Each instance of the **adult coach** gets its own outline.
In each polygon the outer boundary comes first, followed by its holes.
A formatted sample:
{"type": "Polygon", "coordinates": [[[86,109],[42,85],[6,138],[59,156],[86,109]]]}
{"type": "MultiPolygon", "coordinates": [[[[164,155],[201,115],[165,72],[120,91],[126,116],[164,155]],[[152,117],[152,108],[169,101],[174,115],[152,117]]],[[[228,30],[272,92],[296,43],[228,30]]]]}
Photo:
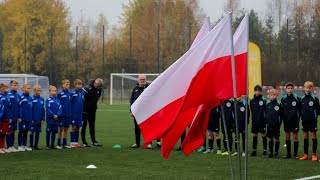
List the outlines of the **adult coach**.
{"type": "Polygon", "coordinates": [[[95,136],[95,121],[96,117],[97,103],[101,95],[101,89],[103,85],[103,81],[101,78],[97,78],[97,79],[89,81],[89,85],[85,86],[83,89],[85,93],[85,99],[83,103],[83,124],[81,132],[81,135],[84,148],[85,147],[89,146],[89,145],[86,140],[86,128],[88,121],[89,123],[89,127],[92,144],[90,145],[97,146],[103,146],[97,142],[95,136]]]}

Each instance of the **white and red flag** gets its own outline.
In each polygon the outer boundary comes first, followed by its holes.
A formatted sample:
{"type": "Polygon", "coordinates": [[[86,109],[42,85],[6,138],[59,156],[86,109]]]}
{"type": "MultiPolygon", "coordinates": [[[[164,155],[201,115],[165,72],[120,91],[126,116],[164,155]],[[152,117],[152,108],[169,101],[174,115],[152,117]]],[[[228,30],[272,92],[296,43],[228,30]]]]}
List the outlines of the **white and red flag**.
{"type": "MultiPolygon", "coordinates": [[[[246,15],[238,27],[233,37],[234,50],[235,60],[236,84],[237,96],[239,97],[247,93],[247,63],[248,41],[249,37],[248,36],[249,27],[248,20],[248,16],[246,15]]],[[[194,150],[202,145],[204,140],[206,136],[206,129],[208,122],[208,118],[210,111],[212,107],[208,106],[203,106],[200,111],[195,118],[182,145],[182,149],[185,154],[188,155],[194,150]]]]}
{"type": "MultiPolygon", "coordinates": [[[[194,112],[187,111],[198,107],[202,104],[219,104],[219,99],[227,99],[232,97],[232,82],[230,38],[231,30],[229,27],[230,17],[225,17],[211,32],[180,58],[157,78],[142,94],[131,107],[132,112],[135,117],[144,137],[145,143],[164,137],[172,127],[177,128],[176,136],[180,137],[183,131],[192,121],[192,119],[184,121],[176,122],[179,116],[183,116],[188,117],[188,112],[193,118],[194,112]]],[[[163,155],[168,158],[168,153],[163,146],[163,155]]],[[[178,141],[173,138],[171,142],[178,141]]]]}

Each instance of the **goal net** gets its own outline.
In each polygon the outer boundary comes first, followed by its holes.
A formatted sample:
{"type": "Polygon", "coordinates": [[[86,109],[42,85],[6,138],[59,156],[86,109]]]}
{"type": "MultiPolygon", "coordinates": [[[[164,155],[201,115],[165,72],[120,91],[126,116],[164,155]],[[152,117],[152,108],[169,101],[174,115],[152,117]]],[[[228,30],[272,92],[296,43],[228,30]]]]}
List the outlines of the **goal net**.
{"type": "MultiPolygon", "coordinates": [[[[129,104],[132,91],[132,89],[136,86],[138,79],[138,75],[140,74],[134,73],[111,73],[110,78],[110,105],[125,104],[129,104]]],[[[149,84],[157,78],[159,74],[145,74],[147,78],[147,81],[149,84]]]]}
{"type": "Polygon", "coordinates": [[[21,88],[22,85],[25,84],[30,84],[31,86],[30,95],[33,95],[33,86],[37,84],[39,84],[42,88],[41,96],[45,98],[45,99],[48,98],[49,80],[47,76],[40,76],[28,74],[0,74],[0,83],[6,83],[10,88],[10,82],[11,80],[15,80],[19,83],[18,92],[20,94],[22,93],[21,88]]]}

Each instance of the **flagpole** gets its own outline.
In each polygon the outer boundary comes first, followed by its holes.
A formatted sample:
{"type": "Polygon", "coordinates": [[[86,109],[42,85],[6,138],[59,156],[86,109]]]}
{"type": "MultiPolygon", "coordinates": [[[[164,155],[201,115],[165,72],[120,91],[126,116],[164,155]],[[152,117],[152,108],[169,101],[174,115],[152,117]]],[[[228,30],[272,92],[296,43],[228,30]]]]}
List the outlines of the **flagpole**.
{"type": "MultiPolygon", "coordinates": [[[[248,69],[248,60],[249,52],[247,51],[246,68],[247,68],[246,75],[246,94],[246,104],[245,121],[245,180],[249,179],[248,178],[248,121],[249,115],[248,117],[249,105],[249,86],[248,69]]],[[[246,32],[248,32],[247,36],[249,39],[249,30],[246,32]]],[[[249,41],[248,40],[247,48],[248,50],[249,42],[249,41]]],[[[249,15],[248,17],[248,24],[249,22],[249,15]]],[[[246,26],[249,27],[249,26],[250,25],[246,26]]]]}
{"type": "Polygon", "coordinates": [[[230,21],[230,25],[229,23],[230,28],[231,38],[231,53],[232,71],[233,86],[234,104],[234,114],[235,118],[236,136],[236,140],[238,157],[239,175],[240,180],[242,180],[242,172],[241,165],[240,148],[239,131],[238,122],[237,109],[237,105],[238,107],[236,100],[237,96],[236,81],[235,61],[234,56],[234,49],[233,40],[232,23],[232,12],[230,12],[230,17],[229,15],[230,21]]]}
{"type": "Polygon", "coordinates": [[[225,134],[224,132],[224,134],[227,147],[229,160],[230,167],[232,176],[232,180],[235,180],[234,172],[231,156],[230,148],[229,143],[229,139],[228,135],[227,130],[225,119],[223,104],[222,100],[220,100],[220,104],[221,108],[222,120],[225,134]]]}

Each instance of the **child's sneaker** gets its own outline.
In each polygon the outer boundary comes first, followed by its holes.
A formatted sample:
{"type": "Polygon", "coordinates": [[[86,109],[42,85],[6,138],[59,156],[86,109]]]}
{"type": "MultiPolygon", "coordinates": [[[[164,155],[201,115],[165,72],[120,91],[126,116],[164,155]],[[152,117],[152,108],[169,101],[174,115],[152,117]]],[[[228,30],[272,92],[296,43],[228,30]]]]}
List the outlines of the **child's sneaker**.
{"type": "Polygon", "coordinates": [[[221,155],[222,153],[222,151],[221,150],[217,150],[217,155],[221,155]]]}
{"type": "Polygon", "coordinates": [[[244,151],[242,154],[242,157],[245,157],[246,155],[244,151]]]}
{"type": "Polygon", "coordinates": [[[204,152],[202,152],[206,154],[209,153],[213,153],[214,151],[214,149],[208,149],[204,152]]]}
{"type": "Polygon", "coordinates": [[[316,155],[312,155],[312,161],[318,161],[318,159],[316,155]]]}
{"type": "Polygon", "coordinates": [[[72,147],[65,145],[63,145],[62,148],[70,149],[72,147]]]}
{"type": "Polygon", "coordinates": [[[56,149],[62,149],[62,146],[56,146],[56,149]]]}
{"type": "Polygon", "coordinates": [[[206,147],[205,146],[201,146],[198,150],[197,152],[200,153],[202,153],[206,151],[206,147]]]}
{"type": "Polygon", "coordinates": [[[78,147],[77,144],[73,143],[70,144],[71,148],[77,148],[78,147]]]}
{"type": "Polygon", "coordinates": [[[11,153],[12,152],[9,148],[7,149],[3,148],[3,151],[6,153],[11,153]]]}
{"type": "Polygon", "coordinates": [[[25,147],[23,148],[27,151],[32,151],[32,148],[30,147],[25,147]]]}
{"type": "Polygon", "coordinates": [[[152,145],[150,144],[148,144],[147,147],[147,149],[153,149],[152,145]]]}
{"type": "Polygon", "coordinates": [[[298,160],[308,160],[308,155],[307,154],[303,154],[305,155],[298,160]]]}
{"type": "Polygon", "coordinates": [[[232,156],[237,156],[238,154],[238,152],[235,152],[230,155],[232,156]]]}
{"type": "Polygon", "coordinates": [[[223,156],[229,155],[228,151],[226,151],[220,154],[223,156]]]}
{"type": "Polygon", "coordinates": [[[5,154],[5,150],[4,152],[3,148],[0,149],[0,154],[5,154]]]}
{"type": "Polygon", "coordinates": [[[14,152],[19,152],[18,149],[14,148],[16,147],[10,147],[12,148],[14,152]]]}
{"type": "Polygon", "coordinates": [[[18,151],[20,152],[24,152],[25,150],[23,146],[18,146],[18,151]]]}
{"type": "Polygon", "coordinates": [[[44,149],[49,150],[50,150],[50,146],[49,148],[48,146],[44,149]]]}

